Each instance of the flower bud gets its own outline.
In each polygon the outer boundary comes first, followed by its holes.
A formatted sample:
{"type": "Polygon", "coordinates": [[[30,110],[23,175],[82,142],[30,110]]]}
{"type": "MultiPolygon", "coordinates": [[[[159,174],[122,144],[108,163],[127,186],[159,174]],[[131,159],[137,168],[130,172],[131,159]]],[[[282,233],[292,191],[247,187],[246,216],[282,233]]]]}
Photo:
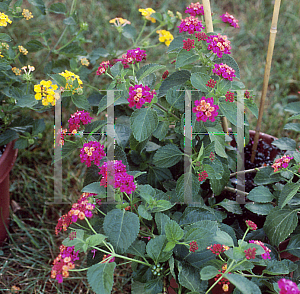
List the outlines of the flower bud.
{"type": "Polygon", "coordinates": [[[16,11],[15,9],[16,13],[18,13],[22,12],[22,8],[20,7],[16,7],[16,11]]]}
{"type": "Polygon", "coordinates": [[[88,23],[84,22],[83,22],[81,23],[80,24],[80,28],[85,31],[88,30],[88,23]]]}

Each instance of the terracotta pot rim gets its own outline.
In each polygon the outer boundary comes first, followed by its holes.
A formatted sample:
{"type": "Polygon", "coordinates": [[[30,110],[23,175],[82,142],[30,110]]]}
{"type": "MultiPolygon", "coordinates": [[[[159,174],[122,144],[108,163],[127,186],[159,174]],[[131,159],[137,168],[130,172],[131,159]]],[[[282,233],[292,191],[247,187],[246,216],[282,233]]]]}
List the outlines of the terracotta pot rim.
{"type": "Polygon", "coordinates": [[[0,166],[4,166],[7,168],[0,168],[0,183],[7,177],[9,173],[13,166],[17,156],[18,150],[13,148],[16,140],[12,141],[7,144],[5,149],[4,152],[0,158],[0,166]]]}

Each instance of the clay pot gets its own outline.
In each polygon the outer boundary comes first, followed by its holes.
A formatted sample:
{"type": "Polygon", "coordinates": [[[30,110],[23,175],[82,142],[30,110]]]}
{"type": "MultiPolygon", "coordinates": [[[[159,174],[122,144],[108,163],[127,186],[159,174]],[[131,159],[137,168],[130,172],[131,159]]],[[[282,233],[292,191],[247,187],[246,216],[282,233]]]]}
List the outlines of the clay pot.
{"type": "Polygon", "coordinates": [[[7,232],[6,228],[8,227],[9,221],[9,207],[10,203],[9,192],[9,173],[13,166],[17,156],[18,150],[17,149],[13,149],[14,145],[14,140],[13,142],[8,143],[6,147],[4,152],[0,158],[0,247],[7,236],[7,232]]]}

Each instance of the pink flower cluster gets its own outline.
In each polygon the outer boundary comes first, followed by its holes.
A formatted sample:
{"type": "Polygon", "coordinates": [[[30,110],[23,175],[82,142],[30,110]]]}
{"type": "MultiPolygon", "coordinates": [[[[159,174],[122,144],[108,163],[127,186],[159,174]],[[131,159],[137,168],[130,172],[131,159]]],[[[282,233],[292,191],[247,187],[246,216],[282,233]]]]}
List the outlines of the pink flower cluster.
{"type": "Polygon", "coordinates": [[[134,64],[143,60],[146,60],[146,55],[147,57],[146,51],[139,48],[139,47],[137,48],[128,50],[126,54],[123,54],[121,59],[117,59],[114,61],[121,61],[124,67],[125,68],[129,68],[129,64],[134,64]]]}
{"type": "Polygon", "coordinates": [[[227,11],[226,13],[221,15],[220,17],[222,18],[222,21],[226,23],[226,22],[230,24],[232,26],[236,28],[239,28],[238,21],[233,15],[230,15],[227,11]]]}
{"type": "Polygon", "coordinates": [[[249,248],[246,250],[244,250],[245,255],[246,259],[255,259],[256,252],[256,248],[249,248]]]}
{"type": "Polygon", "coordinates": [[[292,158],[293,160],[293,157],[290,157],[286,155],[284,155],[280,158],[275,160],[275,163],[271,166],[274,168],[274,172],[276,172],[281,168],[287,168],[289,163],[292,158]]]}
{"type": "Polygon", "coordinates": [[[190,34],[194,34],[195,31],[201,32],[201,30],[205,28],[202,24],[202,23],[197,17],[191,16],[189,17],[184,18],[186,19],[182,19],[180,25],[178,26],[179,30],[179,33],[186,32],[187,32],[190,34]]]}
{"type": "Polygon", "coordinates": [[[198,41],[204,40],[202,41],[206,41],[208,37],[206,33],[204,32],[197,32],[199,33],[195,33],[195,37],[199,40],[198,41]]]}
{"type": "Polygon", "coordinates": [[[280,290],[279,294],[300,294],[300,291],[297,285],[297,284],[290,280],[283,278],[278,281],[278,286],[280,290]]]}
{"type": "Polygon", "coordinates": [[[84,161],[88,168],[89,167],[90,167],[92,162],[95,162],[93,163],[98,166],[100,165],[100,161],[103,157],[107,156],[106,155],[103,149],[105,147],[98,142],[96,141],[91,141],[87,143],[84,143],[83,148],[81,148],[80,153],[81,162],[83,163],[84,161]]]}
{"type": "Polygon", "coordinates": [[[189,51],[193,48],[195,48],[194,41],[196,40],[192,40],[188,38],[187,40],[183,40],[184,46],[183,44],[183,49],[187,50],[188,51],[189,51]]]}
{"type": "Polygon", "coordinates": [[[227,102],[233,102],[234,100],[234,93],[229,91],[227,91],[227,93],[225,95],[226,99],[224,100],[227,102]]]}
{"type": "Polygon", "coordinates": [[[220,58],[224,55],[222,54],[231,54],[230,50],[231,50],[230,42],[225,35],[217,34],[219,35],[211,35],[207,38],[206,42],[209,43],[208,48],[206,49],[211,50],[220,58]]]}
{"type": "Polygon", "coordinates": [[[213,97],[209,98],[202,97],[200,100],[196,100],[195,102],[196,108],[195,106],[192,110],[195,114],[196,112],[197,121],[202,121],[206,122],[207,120],[208,119],[213,122],[218,114],[217,110],[219,109],[219,105],[214,105],[213,97]]]}
{"type": "Polygon", "coordinates": [[[192,16],[200,15],[204,15],[204,12],[203,5],[198,2],[194,3],[192,3],[186,8],[185,13],[187,13],[191,15],[192,16]]]}
{"type": "Polygon", "coordinates": [[[96,73],[96,75],[101,75],[105,73],[110,66],[111,66],[110,61],[104,61],[102,62],[101,62],[96,73]]]}
{"type": "Polygon", "coordinates": [[[267,247],[264,244],[264,243],[258,240],[250,240],[249,243],[253,243],[259,245],[264,249],[265,253],[264,253],[260,256],[264,259],[271,259],[270,254],[271,250],[267,247]]]}
{"type": "Polygon", "coordinates": [[[141,83],[140,85],[130,86],[129,89],[129,98],[127,99],[129,103],[129,107],[133,108],[135,105],[137,109],[140,109],[145,102],[151,102],[153,98],[153,95],[156,94],[155,90],[150,91],[152,90],[147,86],[143,86],[141,83]]]}
{"type": "Polygon", "coordinates": [[[189,245],[190,246],[189,251],[194,252],[197,250],[198,250],[198,245],[196,241],[192,241],[189,245]]]}
{"type": "Polygon", "coordinates": [[[82,220],[86,217],[91,218],[93,215],[91,211],[95,208],[94,204],[89,203],[89,197],[96,195],[97,194],[91,193],[83,193],[78,201],[72,205],[72,209],[66,214],[62,216],[58,219],[58,222],[55,229],[55,234],[58,235],[58,234],[61,230],[66,231],[69,226],[74,222],[75,222],[79,219],[78,218],[82,220]]]}
{"type": "Polygon", "coordinates": [[[121,193],[122,192],[126,192],[127,194],[131,194],[136,188],[136,186],[134,182],[134,177],[126,173],[126,166],[120,161],[114,160],[116,161],[110,161],[106,162],[100,167],[100,171],[99,174],[102,175],[102,180],[101,178],[100,185],[106,187],[107,187],[107,184],[112,185],[115,189],[120,188],[121,193]]]}
{"type": "Polygon", "coordinates": [[[69,124],[69,132],[73,133],[77,133],[77,131],[80,127],[80,122],[84,125],[90,123],[93,118],[92,117],[91,118],[89,113],[83,110],[81,111],[77,111],[76,113],[72,114],[71,115],[70,119],[68,120],[69,124]]]}
{"type": "Polygon", "coordinates": [[[254,222],[250,220],[246,220],[245,222],[247,226],[250,230],[257,230],[257,226],[254,222]]]}
{"type": "Polygon", "coordinates": [[[203,172],[199,173],[198,178],[199,181],[201,182],[207,179],[205,178],[208,178],[208,175],[206,171],[201,171],[203,172]]]}
{"type": "Polygon", "coordinates": [[[232,81],[233,77],[235,77],[235,70],[230,67],[226,64],[221,63],[219,64],[215,64],[213,70],[212,68],[213,73],[218,74],[216,75],[221,76],[225,79],[229,79],[228,80],[232,81]]]}
{"type": "Polygon", "coordinates": [[[75,252],[74,250],[74,246],[70,247],[67,247],[61,244],[60,249],[60,253],[56,259],[54,260],[53,265],[51,272],[51,278],[55,279],[56,278],[59,284],[63,282],[63,278],[65,278],[69,276],[69,270],[75,268],[74,261],[79,260],[79,259],[78,255],[79,251],[75,252]]]}

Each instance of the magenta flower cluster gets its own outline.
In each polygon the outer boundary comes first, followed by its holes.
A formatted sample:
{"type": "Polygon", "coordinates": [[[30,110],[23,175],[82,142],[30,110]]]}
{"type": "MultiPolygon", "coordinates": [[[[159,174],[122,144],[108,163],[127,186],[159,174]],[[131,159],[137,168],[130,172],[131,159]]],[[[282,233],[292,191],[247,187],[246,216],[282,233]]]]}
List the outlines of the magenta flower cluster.
{"type": "Polygon", "coordinates": [[[126,192],[127,194],[131,194],[136,188],[136,186],[134,182],[134,177],[126,173],[126,166],[120,161],[114,160],[116,161],[110,161],[106,162],[100,167],[100,171],[99,174],[103,176],[100,182],[100,186],[108,187],[107,186],[107,184],[112,185],[115,189],[120,188],[121,193],[122,192],[126,192]]]}
{"type": "Polygon", "coordinates": [[[121,61],[124,67],[125,68],[129,68],[129,64],[134,64],[143,60],[146,60],[146,55],[147,57],[146,51],[139,48],[139,47],[137,48],[128,50],[126,54],[123,54],[121,59],[115,59],[116,62],[121,61]]]}
{"type": "Polygon", "coordinates": [[[222,54],[231,54],[230,50],[231,50],[230,42],[225,35],[217,34],[219,35],[211,35],[207,38],[206,42],[209,43],[208,48],[206,49],[211,50],[220,58],[224,55],[222,54]]]}
{"type": "Polygon", "coordinates": [[[278,282],[278,286],[280,290],[279,294],[300,294],[300,291],[297,285],[297,284],[290,280],[282,278],[278,282]]]}
{"type": "Polygon", "coordinates": [[[140,109],[145,102],[151,102],[153,98],[153,95],[157,93],[156,92],[155,90],[151,90],[148,86],[143,86],[141,83],[140,85],[130,86],[129,89],[129,98],[127,99],[129,103],[129,107],[133,108],[135,105],[137,109],[140,109]]]}
{"type": "Polygon", "coordinates": [[[194,42],[196,41],[194,40],[192,40],[188,38],[187,40],[183,40],[184,46],[183,44],[183,49],[187,50],[188,51],[189,51],[193,48],[195,48],[194,42]]]}
{"type": "Polygon", "coordinates": [[[223,22],[228,23],[232,26],[236,28],[239,28],[238,21],[233,15],[230,15],[227,11],[226,13],[221,15],[220,17],[221,17],[223,22]]]}
{"type": "Polygon", "coordinates": [[[80,156],[82,164],[83,162],[88,166],[86,167],[90,167],[92,162],[95,162],[93,163],[98,166],[100,165],[100,161],[103,157],[107,156],[106,155],[103,149],[105,147],[98,142],[96,141],[91,141],[89,142],[84,144],[80,151],[80,156]]]}
{"type": "Polygon", "coordinates": [[[208,98],[203,97],[199,100],[196,100],[195,102],[195,106],[192,110],[195,114],[196,112],[196,120],[198,121],[202,121],[206,122],[207,120],[208,119],[213,122],[218,114],[217,109],[218,111],[219,107],[218,105],[214,105],[214,102],[212,97],[208,98]]]}
{"type": "Polygon", "coordinates": [[[111,66],[110,61],[104,61],[102,62],[101,62],[96,73],[96,75],[101,75],[105,73],[110,66],[111,66]]]}
{"type": "Polygon", "coordinates": [[[230,67],[226,64],[221,63],[219,64],[215,64],[213,70],[212,68],[213,73],[218,74],[216,75],[221,76],[225,79],[229,79],[228,80],[232,81],[233,77],[235,77],[235,70],[230,67]]]}
{"type": "Polygon", "coordinates": [[[84,125],[90,123],[93,118],[91,117],[90,117],[89,113],[83,110],[81,111],[77,111],[76,113],[72,114],[71,115],[70,119],[68,120],[69,124],[69,132],[73,133],[77,133],[77,131],[80,127],[80,122],[84,125]]]}
{"type": "Polygon", "coordinates": [[[264,243],[258,240],[250,240],[249,243],[253,243],[259,245],[264,249],[265,253],[261,254],[261,257],[264,259],[271,259],[270,254],[271,250],[267,247],[264,244],[264,243]]]}
{"type": "Polygon", "coordinates": [[[187,13],[191,15],[192,16],[200,15],[204,15],[204,12],[203,5],[198,2],[194,3],[192,3],[186,8],[185,13],[187,13]]]}
{"type": "Polygon", "coordinates": [[[284,155],[280,158],[275,160],[274,164],[271,166],[274,168],[274,172],[276,172],[281,168],[287,168],[289,163],[291,159],[292,159],[294,158],[287,155],[284,155]]]}
{"type": "Polygon", "coordinates": [[[187,32],[190,34],[194,34],[195,31],[201,32],[201,30],[205,28],[202,24],[202,23],[197,17],[191,16],[189,17],[184,18],[186,19],[182,19],[180,25],[178,26],[179,30],[179,33],[186,32],[187,32]]]}

